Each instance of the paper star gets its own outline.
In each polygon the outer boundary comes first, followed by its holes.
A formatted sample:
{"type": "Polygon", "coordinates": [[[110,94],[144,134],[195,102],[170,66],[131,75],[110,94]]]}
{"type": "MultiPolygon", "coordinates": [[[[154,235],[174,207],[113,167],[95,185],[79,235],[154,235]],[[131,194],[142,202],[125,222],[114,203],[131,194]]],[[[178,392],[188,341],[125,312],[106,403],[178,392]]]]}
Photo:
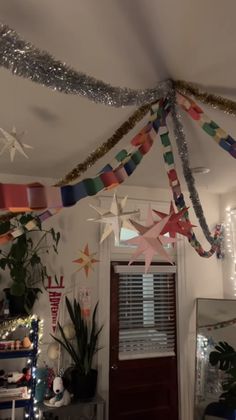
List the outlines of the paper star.
{"type": "Polygon", "coordinates": [[[96,253],[89,254],[89,251],[88,244],[87,244],[82,252],[81,250],[80,253],[81,254],[80,258],[72,261],[75,263],[77,263],[81,265],[81,267],[76,271],[80,271],[83,267],[85,272],[86,277],[88,277],[89,271],[90,269],[93,270],[93,264],[99,262],[99,260],[94,259],[94,255],[95,257],[96,253]]]}
{"type": "Polygon", "coordinates": [[[188,237],[192,228],[197,226],[193,225],[192,225],[190,221],[185,219],[183,220],[184,215],[188,209],[189,208],[184,208],[180,211],[179,212],[175,212],[174,207],[172,202],[171,201],[169,215],[165,213],[155,210],[153,210],[155,214],[157,214],[162,219],[168,216],[169,216],[169,220],[168,222],[164,227],[161,233],[162,234],[169,233],[170,237],[175,238],[177,233],[188,237]]]}
{"type": "Polygon", "coordinates": [[[105,224],[104,232],[103,233],[100,242],[101,243],[114,231],[115,240],[116,244],[119,244],[120,238],[120,233],[122,228],[126,227],[128,229],[135,230],[129,221],[130,217],[134,216],[139,214],[139,211],[124,212],[124,208],[126,204],[127,200],[127,196],[119,202],[118,201],[116,194],[114,194],[112,202],[110,209],[103,209],[100,207],[91,206],[99,215],[100,217],[96,219],[88,219],[89,221],[93,221],[105,224]]]}
{"type": "MultiPolygon", "coordinates": [[[[165,237],[160,234],[163,229],[169,220],[169,216],[163,218],[160,222],[152,223],[151,226],[144,226],[134,221],[131,222],[139,233],[139,236],[126,241],[126,242],[137,246],[136,252],[132,255],[132,259],[130,260],[129,265],[133,262],[143,253],[145,257],[145,273],[147,273],[150,265],[155,254],[160,254],[163,258],[167,260],[171,263],[173,262],[169,255],[163,247],[164,244],[172,243],[176,241],[175,239],[169,237],[165,237]]],[[[148,213],[146,224],[148,224],[153,220],[150,209],[148,213]]]]}
{"type": "Polygon", "coordinates": [[[1,155],[7,150],[9,150],[11,163],[12,162],[14,161],[16,150],[26,158],[28,159],[30,157],[26,154],[25,149],[32,149],[33,147],[27,144],[21,142],[22,136],[23,138],[24,133],[18,134],[16,133],[16,129],[14,126],[11,132],[12,133],[9,133],[0,127],[0,131],[3,135],[5,137],[1,137],[0,140],[4,142],[5,143],[1,150],[0,151],[0,155],[1,155]]]}

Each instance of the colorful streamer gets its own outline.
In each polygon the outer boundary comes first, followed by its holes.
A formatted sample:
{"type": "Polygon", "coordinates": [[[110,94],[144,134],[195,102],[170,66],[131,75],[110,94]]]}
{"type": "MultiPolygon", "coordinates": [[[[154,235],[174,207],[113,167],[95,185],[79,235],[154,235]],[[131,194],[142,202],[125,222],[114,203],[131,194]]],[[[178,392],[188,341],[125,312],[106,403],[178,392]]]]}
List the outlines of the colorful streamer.
{"type": "MultiPolygon", "coordinates": [[[[181,188],[175,165],[173,152],[172,147],[169,136],[169,132],[166,123],[166,116],[170,108],[170,104],[166,101],[163,106],[159,108],[157,112],[162,114],[162,116],[159,120],[161,121],[161,126],[159,130],[161,141],[163,148],[163,156],[166,168],[170,186],[172,191],[174,200],[178,210],[182,210],[183,208],[187,207],[184,198],[181,188]]],[[[219,239],[221,232],[221,226],[217,224],[214,234],[214,240],[210,250],[209,251],[205,251],[196,237],[192,229],[191,230],[188,239],[190,244],[201,257],[208,258],[212,256],[219,248],[219,239]]],[[[184,218],[189,221],[189,214],[187,209],[184,218]]]]}
{"type": "Polygon", "coordinates": [[[207,134],[212,137],[217,144],[223,149],[229,153],[233,158],[236,158],[236,141],[227,133],[216,123],[204,113],[204,111],[190,98],[179,93],[177,93],[176,98],[177,98],[177,102],[187,113],[192,119],[196,121],[207,134]]]}
{"type": "Polygon", "coordinates": [[[85,197],[92,196],[103,190],[113,188],[122,183],[133,173],[145,154],[147,154],[152,146],[156,133],[155,128],[159,123],[154,119],[135,136],[131,143],[132,147],[131,151],[124,149],[119,152],[112,163],[105,166],[102,170],[96,177],[86,179],[74,185],[68,185],[60,187],[48,186],[44,186],[38,183],[28,185],[14,184],[0,184],[0,209],[15,212],[38,210],[47,208],[50,209],[58,209],[65,207],[72,206],[85,197]]]}

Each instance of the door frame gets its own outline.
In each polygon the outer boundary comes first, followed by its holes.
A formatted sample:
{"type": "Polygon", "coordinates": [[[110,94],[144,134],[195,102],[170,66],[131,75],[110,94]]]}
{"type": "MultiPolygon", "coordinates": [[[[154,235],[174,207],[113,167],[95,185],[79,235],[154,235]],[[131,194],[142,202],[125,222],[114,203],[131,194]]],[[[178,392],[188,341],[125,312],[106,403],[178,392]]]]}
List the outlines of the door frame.
{"type": "MultiPolygon", "coordinates": [[[[188,361],[189,349],[188,330],[187,305],[189,292],[185,269],[185,254],[186,244],[184,238],[180,238],[177,242],[177,255],[176,264],[177,268],[176,281],[176,310],[177,346],[178,383],[179,403],[179,419],[184,420],[188,420],[192,417],[191,408],[191,396],[189,383],[190,379],[190,375],[188,361]]],[[[99,302],[98,313],[98,317],[99,323],[104,325],[99,344],[102,348],[98,353],[98,367],[99,371],[98,384],[98,388],[100,393],[106,401],[109,402],[109,353],[110,339],[109,335],[110,331],[110,265],[112,260],[129,260],[128,256],[124,254],[117,255],[111,254],[111,238],[100,245],[100,255],[98,291],[98,298],[99,302]]],[[[107,403],[107,420],[108,418],[108,408],[109,404],[107,403]]]]}

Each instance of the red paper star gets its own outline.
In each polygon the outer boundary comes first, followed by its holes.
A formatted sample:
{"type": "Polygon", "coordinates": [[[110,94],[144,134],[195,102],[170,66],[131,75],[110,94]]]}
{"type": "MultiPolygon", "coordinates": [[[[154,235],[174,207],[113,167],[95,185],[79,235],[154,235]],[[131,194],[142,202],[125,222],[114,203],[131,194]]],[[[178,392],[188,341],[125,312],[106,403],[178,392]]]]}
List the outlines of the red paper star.
{"type": "Polygon", "coordinates": [[[86,277],[88,277],[89,270],[92,269],[93,271],[93,264],[98,262],[100,261],[93,258],[96,254],[96,253],[89,254],[89,251],[88,244],[87,244],[84,249],[83,251],[80,251],[81,257],[72,261],[75,263],[81,264],[81,267],[76,271],[80,271],[83,267],[85,272],[86,277]]]}
{"type": "Polygon", "coordinates": [[[169,215],[165,213],[155,210],[153,210],[155,214],[157,214],[162,219],[168,216],[169,216],[169,220],[161,232],[162,236],[163,235],[168,232],[170,237],[175,238],[177,233],[189,237],[192,227],[197,227],[194,225],[192,225],[190,221],[185,219],[183,220],[184,215],[188,209],[187,207],[184,208],[180,211],[176,213],[174,209],[173,203],[171,201],[169,215]]]}

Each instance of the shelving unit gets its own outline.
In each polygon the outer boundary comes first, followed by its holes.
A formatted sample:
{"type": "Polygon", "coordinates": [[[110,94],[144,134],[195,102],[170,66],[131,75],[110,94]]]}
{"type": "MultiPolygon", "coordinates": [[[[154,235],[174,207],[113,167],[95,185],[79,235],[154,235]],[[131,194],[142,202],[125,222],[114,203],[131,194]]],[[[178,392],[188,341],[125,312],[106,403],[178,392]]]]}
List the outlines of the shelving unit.
{"type": "MultiPolygon", "coordinates": [[[[28,387],[28,398],[8,397],[0,397],[0,409],[12,409],[12,417],[14,420],[14,415],[15,409],[20,408],[25,408],[25,417],[29,420],[33,420],[38,417],[37,409],[34,401],[36,382],[35,373],[37,361],[39,350],[38,346],[39,342],[39,334],[41,322],[36,316],[31,316],[24,318],[6,319],[0,320],[0,333],[3,325],[4,325],[5,331],[9,322],[9,331],[5,335],[6,335],[20,327],[24,327],[29,328],[29,336],[32,346],[30,349],[26,349],[12,350],[8,349],[4,350],[0,350],[0,359],[8,359],[27,358],[26,366],[31,369],[31,376],[30,387],[28,387]]],[[[3,337],[4,337],[4,334],[0,334],[3,337]]]]}

